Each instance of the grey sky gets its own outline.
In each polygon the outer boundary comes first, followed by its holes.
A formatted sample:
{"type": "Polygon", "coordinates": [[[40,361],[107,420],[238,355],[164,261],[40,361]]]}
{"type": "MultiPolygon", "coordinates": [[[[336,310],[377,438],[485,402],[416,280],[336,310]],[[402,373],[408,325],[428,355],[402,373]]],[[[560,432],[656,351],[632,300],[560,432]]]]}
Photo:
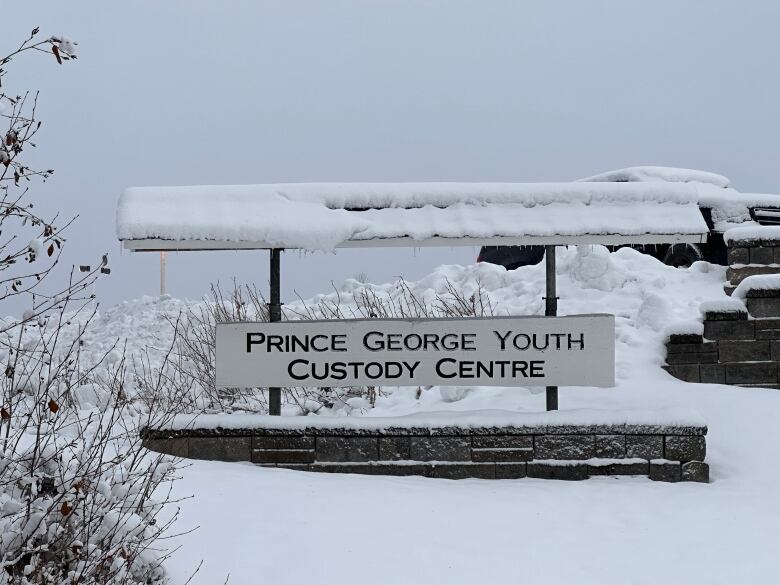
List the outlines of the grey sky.
{"type": "MultiPolygon", "coordinates": [[[[114,233],[114,207],[120,191],[129,185],[249,183],[291,181],[402,181],[415,180],[498,181],[567,180],[622,166],[652,164],[700,168],[726,174],[743,191],[780,192],[780,84],[778,80],[780,2],[769,1],[473,1],[262,1],[151,0],[120,2],[93,0],[64,3],[1,0],[0,54],[38,24],[45,34],[65,33],[79,42],[79,61],[60,67],[52,61],[28,58],[7,77],[9,87],[42,89],[41,115],[46,124],[36,157],[58,172],[39,193],[51,208],[82,215],[69,240],[69,260],[77,262],[110,251],[113,274],[97,286],[103,301],[110,303],[158,291],[158,256],[121,254],[114,233]]],[[[294,289],[307,296],[364,271],[373,282],[403,275],[415,279],[441,263],[471,263],[477,253],[471,248],[420,250],[361,250],[309,255],[286,253],[282,266],[286,299],[294,289]]],[[[182,297],[201,297],[211,280],[267,281],[267,254],[263,252],[181,253],[169,258],[169,292],[182,297]]]]}

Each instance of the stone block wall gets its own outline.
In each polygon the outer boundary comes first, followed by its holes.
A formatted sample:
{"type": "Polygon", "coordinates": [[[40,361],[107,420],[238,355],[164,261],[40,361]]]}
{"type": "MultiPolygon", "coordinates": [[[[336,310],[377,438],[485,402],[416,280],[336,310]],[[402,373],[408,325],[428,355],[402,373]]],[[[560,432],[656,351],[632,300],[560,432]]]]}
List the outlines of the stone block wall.
{"type": "MultiPolygon", "coordinates": [[[[749,276],[768,274],[780,274],[780,240],[770,238],[766,239],[750,238],[728,242],[728,254],[727,283],[724,288],[727,294],[731,295],[737,285],[749,276]]],[[[780,318],[780,312],[776,315],[780,318]]]]}
{"type": "Polygon", "coordinates": [[[259,465],[309,471],[382,475],[416,475],[450,479],[473,478],[494,479],[535,478],[576,480],[605,475],[640,475],[663,481],[709,481],[709,469],[705,461],[707,428],[703,426],[622,425],[575,425],[520,427],[463,428],[458,427],[362,429],[295,428],[199,429],[170,430],[144,429],[142,435],[144,446],[155,451],[196,459],[251,462],[259,465]]]}
{"type": "MultiPolygon", "coordinates": [[[[741,310],[710,311],[705,313],[703,335],[671,335],[667,343],[666,370],[678,379],[690,382],[715,383],[753,387],[780,388],[780,289],[750,289],[744,297],[745,307],[741,310]]],[[[745,278],[759,274],[780,274],[780,240],[752,238],[728,242],[728,282],[723,288],[729,296],[745,278]]]]}
{"type": "MultiPolygon", "coordinates": [[[[703,335],[671,335],[667,343],[666,370],[678,379],[689,382],[714,383],[756,387],[780,388],[780,318],[749,319],[746,312],[729,311],[720,313],[711,311],[705,314],[703,335]]],[[[772,299],[780,302],[780,295],[772,299]]]]}

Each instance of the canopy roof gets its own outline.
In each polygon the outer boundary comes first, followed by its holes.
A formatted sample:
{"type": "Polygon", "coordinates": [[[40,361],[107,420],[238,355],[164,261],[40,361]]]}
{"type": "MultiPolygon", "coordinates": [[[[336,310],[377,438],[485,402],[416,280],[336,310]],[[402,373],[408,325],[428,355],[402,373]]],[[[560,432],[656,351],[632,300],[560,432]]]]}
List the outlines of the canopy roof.
{"type": "Polygon", "coordinates": [[[117,213],[117,233],[126,248],[137,251],[176,250],[264,249],[271,248],[326,250],[341,247],[462,245],[584,244],[644,244],[706,241],[707,228],[697,204],[702,186],[695,183],[644,182],[574,182],[570,183],[324,183],[128,188],[120,197],[117,213]]]}

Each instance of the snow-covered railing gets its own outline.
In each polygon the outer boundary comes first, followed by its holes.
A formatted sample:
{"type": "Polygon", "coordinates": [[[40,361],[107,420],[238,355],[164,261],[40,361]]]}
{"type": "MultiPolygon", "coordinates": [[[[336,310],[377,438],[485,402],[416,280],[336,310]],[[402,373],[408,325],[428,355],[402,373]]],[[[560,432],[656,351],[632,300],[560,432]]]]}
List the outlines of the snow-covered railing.
{"type": "Polygon", "coordinates": [[[117,212],[117,236],[130,250],[270,249],[274,248],[324,250],[338,247],[459,245],[650,244],[706,241],[707,228],[698,207],[700,185],[680,183],[575,183],[327,183],[129,188],[121,195],[117,212]]]}

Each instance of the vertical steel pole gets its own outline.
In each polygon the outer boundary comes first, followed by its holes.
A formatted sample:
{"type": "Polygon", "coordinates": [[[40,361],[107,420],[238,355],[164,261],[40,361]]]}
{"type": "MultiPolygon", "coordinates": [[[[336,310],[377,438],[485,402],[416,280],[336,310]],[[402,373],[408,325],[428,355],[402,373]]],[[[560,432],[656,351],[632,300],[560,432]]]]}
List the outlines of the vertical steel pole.
{"type": "MultiPolygon", "coordinates": [[[[281,322],[280,278],[280,265],[281,249],[270,249],[270,301],[268,305],[269,315],[269,322],[281,322]]],[[[281,413],[281,388],[277,387],[269,387],[269,415],[279,416],[281,413]]]]}
{"type": "MultiPolygon", "coordinates": [[[[546,279],[545,316],[557,316],[557,311],[556,271],[556,245],[547,245],[545,248],[546,272],[546,279]]],[[[558,410],[558,386],[546,386],[546,407],[547,411],[558,410]]]]}

